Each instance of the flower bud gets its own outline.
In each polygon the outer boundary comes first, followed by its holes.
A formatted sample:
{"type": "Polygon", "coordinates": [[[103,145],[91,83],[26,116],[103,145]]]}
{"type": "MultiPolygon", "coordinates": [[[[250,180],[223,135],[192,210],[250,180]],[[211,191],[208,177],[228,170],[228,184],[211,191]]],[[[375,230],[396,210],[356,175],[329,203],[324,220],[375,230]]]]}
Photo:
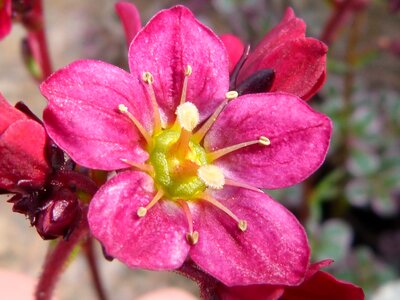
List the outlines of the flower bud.
{"type": "Polygon", "coordinates": [[[78,199],[74,193],[67,189],[61,187],[61,189],[54,191],[52,195],[47,199],[47,203],[43,209],[38,215],[35,225],[38,232],[43,239],[53,239],[62,236],[67,239],[79,219],[81,215],[81,210],[79,206],[78,199]]]}

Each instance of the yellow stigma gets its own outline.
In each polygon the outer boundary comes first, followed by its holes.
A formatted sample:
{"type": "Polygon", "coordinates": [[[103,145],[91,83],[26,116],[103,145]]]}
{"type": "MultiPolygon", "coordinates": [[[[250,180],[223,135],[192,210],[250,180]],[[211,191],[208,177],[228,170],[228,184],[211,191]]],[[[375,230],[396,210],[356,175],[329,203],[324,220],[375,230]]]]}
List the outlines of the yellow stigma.
{"type": "Polygon", "coordinates": [[[225,98],[228,100],[232,100],[238,97],[239,96],[238,92],[233,90],[234,91],[229,91],[225,94],[225,98]]]}
{"type": "Polygon", "coordinates": [[[193,103],[189,102],[185,102],[177,107],[176,112],[178,123],[181,127],[182,128],[190,132],[192,132],[194,128],[198,125],[199,121],[199,112],[197,108],[193,103]]]}
{"type": "Polygon", "coordinates": [[[214,189],[222,189],[225,183],[225,179],[224,175],[222,171],[219,167],[212,165],[204,165],[199,168],[197,172],[198,177],[204,182],[207,187],[214,189]]]}

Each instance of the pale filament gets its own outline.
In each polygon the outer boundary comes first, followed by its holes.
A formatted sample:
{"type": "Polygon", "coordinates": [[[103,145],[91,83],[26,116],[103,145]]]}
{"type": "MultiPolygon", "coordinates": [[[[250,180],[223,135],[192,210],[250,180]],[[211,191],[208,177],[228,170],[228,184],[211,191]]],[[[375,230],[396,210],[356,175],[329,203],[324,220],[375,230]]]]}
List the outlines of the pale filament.
{"type": "Polygon", "coordinates": [[[178,141],[171,147],[170,152],[172,154],[179,158],[184,159],[190,150],[189,142],[192,135],[192,132],[186,130],[182,128],[181,131],[178,141]]]}
{"type": "Polygon", "coordinates": [[[144,72],[142,76],[143,81],[147,84],[148,88],[148,91],[150,98],[153,110],[154,126],[154,133],[156,133],[160,132],[162,128],[161,123],[161,118],[159,108],[155,94],[153,86],[154,79],[153,75],[149,72],[144,72]]]}
{"type": "Polygon", "coordinates": [[[265,136],[261,136],[258,140],[249,141],[230,146],[211,152],[207,154],[207,157],[211,162],[221,157],[239,149],[253,145],[258,144],[265,146],[269,146],[271,144],[270,140],[266,137],[265,136]]]}
{"type": "Polygon", "coordinates": [[[164,195],[164,191],[161,189],[160,188],[152,200],[148,203],[146,207],[139,207],[139,210],[138,208],[137,213],[138,217],[143,217],[146,215],[148,210],[156,204],[162,197],[164,195]]]}
{"type": "Polygon", "coordinates": [[[134,124],[146,141],[146,142],[149,146],[152,142],[151,135],[133,115],[133,114],[130,113],[127,107],[123,104],[119,104],[118,107],[119,111],[127,116],[134,124]]]}
{"type": "Polygon", "coordinates": [[[154,174],[154,167],[153,169],[152,165],[146,164],[142,164],[131,161],[127,159],[122,159],[120,160],[127,164],[141,171],[145,172],[149,174],[154,174]]]}
{"type": "Polygon", "coordinates": [[[186,100],[187,93],[188,79],[189,77],[192,73],[192,67],[189,65],[187,65],[185,69],[184,75],[184,79],[182,89],[180,101],[180,104],[183,104],[186,100]]]}
{"type": "Polygon", "coordinates": [[[189,230],[186,236],[187,239],[189,243],[193,245],[197,243],[198,241],[199,236],[198,232],[193,230],[193,220],[191,212],[189,207],[186,201],[182,200],[178,200],[178,202],[181,206],[187,219],[188,225],[189,230]]]}
{"type": "Polygon", "coordinates": [[[229,179],[225,179],[225,185],[231,186],[238,187],[250,190],[261,193],[263,193],[263,191],[255,187],[245,183],[236,181],[229,179]]]}
{"type": "Polygon", "coordinates": [[[202,126],[198,131],[194,134],[193,139],[196,143],[200,143],[203,139],[206,134],[212,126],[221,112],[230,100],[232,100],[238,97],[238,93],[235,91],[228,91],[225,96],[225,100],[219,105],[213,113],[202,126]]]}
{"type": "Polygon", "coordinates": [[[198,198],[204,200],[208,202],[216,207],[221,210],[237,222],[238,228],[242,231],[246,231],[247,227],[247,222],[244,220],[239,219],[234,213],[218,201],[210,195],[206,193],[202,193],[198,198]]]}

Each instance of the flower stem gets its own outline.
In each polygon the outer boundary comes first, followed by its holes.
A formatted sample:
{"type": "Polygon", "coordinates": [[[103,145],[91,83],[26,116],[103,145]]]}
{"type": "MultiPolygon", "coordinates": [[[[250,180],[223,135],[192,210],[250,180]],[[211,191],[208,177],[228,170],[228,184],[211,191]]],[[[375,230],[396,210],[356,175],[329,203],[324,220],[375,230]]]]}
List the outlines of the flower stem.
{"type": "Polygon", "coordinates": [[[93,246],[93,239],[90,237],[84,241],[83,248],[85,252],[85,256],[90,269],[93,282],[97,295],[99,300],[107,300],[107,297],[101,281],[97,263],[96,262],[96,258],[93,246]]]}
{"type": "Polygon", "coordinates": [[[35,300],[49,300],[53,298],[52,296],[55,286],[58,281],[60,275],[64,270],[70,256],[76,245],[89,234],[87,219],[87,209],[83,208],[83,215],[82,219],[77,227],[70,236],[68,240],[60,240],[54,248],[50,250],[46,257],[41,275],[35,291],[35,300]]]}

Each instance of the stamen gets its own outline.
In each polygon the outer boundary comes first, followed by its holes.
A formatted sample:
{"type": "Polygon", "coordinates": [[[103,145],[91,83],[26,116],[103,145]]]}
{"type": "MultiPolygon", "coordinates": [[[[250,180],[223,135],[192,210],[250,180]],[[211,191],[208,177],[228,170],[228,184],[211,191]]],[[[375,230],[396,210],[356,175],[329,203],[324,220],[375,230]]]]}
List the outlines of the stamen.
{"type": "Polygon", "coordinates": [[[234,99],[238,97],[238,93],[235,91],[230,91],[225,94],[225,99],[217,108],[214,112],[207,120],[198,131],[194,134],[193,139],[196,143],[200,143],[213,124],[216,120],[218,116],[229,101],[234,99]]]}
{"type": "Polygon", "coordinates": [[[152,174],[153,172],[154,174],[154,167],[153,169],[152,165],[146,164],[142,164],[131,161],[127,159],[122,159],[120,160],[127,164],[141,171],[152,174]]]}
{"type": "Polygon", "coordinates": [[[137,213],[138,217],[142,218],[143,217],[147,214],[147,211],[152,207],[161,199],[164,194],[164,191],[160,189],[159,189],[155,196],[154,197],[149,204],[148,203],[146,207],[140,207],[138,208],[137,213]]]}
{"type": "Polygon", "coordinates": [[[127,107],[123,104],[119,104],[118,107],[119,111],[129,117],[129,119],[133,122],[136,127],[140,132],[146,141],[148,145],[151,144],[151,135],[133,115],[133,114],[130,113],[127,107]]]}
{"type": "Polygon", "coordinates": [[[224,175],[222,171],[223,170],[218,167],[213,165],[204,165],[199,168],[197,172],[198,177],[204,182],[207,187],[214,189],[222,189],[225,183],[225,179],[224,175]]]}
{"type": "Polygon", "coordinates": [[[192,74],[192,67],[189,65],[187,65],[185,69],[184,74],[185,75],[183,83],[181,96],[180,103],[181,104],[183,104],[186,100],[186,96],[188,81],[189,76],[192,74]]]}
{"type": "Polygon", "coordinates": [[[181,127],[182,128],[190,132],[192,132],[194,128],[198,125],[200,116],[199,117],[199,112],[197,108],[193,103],[189,102],[185,102],[177,107],[176,112],[178,122],[181,127]]]}
{"type": "Polygon", "coordinates": [[[200,195],[199,198],[204,200],[208,202],[216,207],[221,210],[237,222],[238,228],[243,232],[247,230],[247,222],[244,220],[240,219],[230,210],[214,198],[210,195],[206,193],[204,193],[200,195]]]}
{"type": "Polygon", "coordinates": [[[152,74],[147,71],[143,73],[142,78],[144,82],[148,85],[148,90],[150,97],[153,110],[154,126],[154,132],[157,133],[161,131],[161,118],[158,104],[156,98],[153,86],[154,78],[152,74]]]}
{"type": "Polygon", "coordinates": [[[250,190],[261,193],[265,193],[263,191],[255,187],[245,183],[236,181],[229,179],[225,179],[225,185],[238,187],[250,190]]]}
{"type": "Polygon", "coordinates": [[[265,136],[261,136],[258,140],[256,140],[245,142],[230,146],[211,152],[207,154],[207,159],[208,157],[209,161],[213,161],[223,156],[232,152],[248,146],[258,144],[266,146],[268,146],[271,144],[270,140],[266,137],[265,136]]]}
{"type": "Polygon", "coordinates": [[[187,219],[188,223],[189,230],[186,236],[187,241],[191,244],[194,245],[198,242],[199,237],[199,233],[197,231],[193,231],[193,220],[191,212],[189,207],[186,201],[182,200],[178,200],[178,201],[182,208],[184,212],[187,219]]]}

